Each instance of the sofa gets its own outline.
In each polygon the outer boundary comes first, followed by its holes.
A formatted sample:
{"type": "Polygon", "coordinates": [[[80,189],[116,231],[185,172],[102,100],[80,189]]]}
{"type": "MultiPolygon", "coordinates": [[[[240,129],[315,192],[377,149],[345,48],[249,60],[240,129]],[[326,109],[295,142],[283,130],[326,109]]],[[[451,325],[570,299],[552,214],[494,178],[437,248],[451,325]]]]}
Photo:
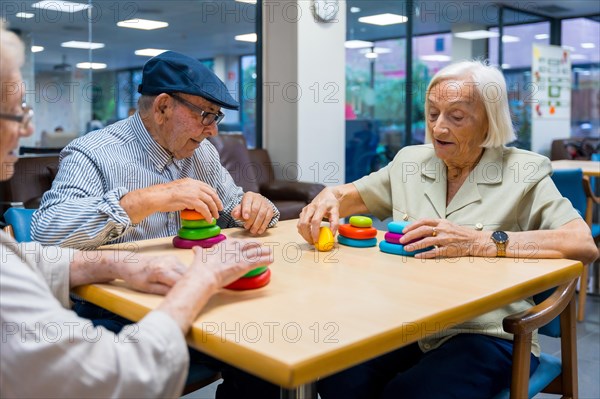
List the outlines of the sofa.
{"type": "Polygon", "coordinates": [[[220,134],[209,139],[219,152],[222,164],[230,173],[236,183],[246,191],[258,192],[272,201],[279,210],[281,214],[280,220],[286,220],[298,218],[300,212],[325,186],[319,183],[275,179],[273,164],[267,151],[263,149],[247,149],[245,138],[240,134],[220,134]]]}
{"type": "Polygon", "coordinates": [[[574,160],[590,160],[592,154],[600,152],[600,137],[570,137],[572,138],[559,139],[553,140],[551,147],[551,152],[550,156],[551,160],[559,160],[563,159],[574,160]]]}

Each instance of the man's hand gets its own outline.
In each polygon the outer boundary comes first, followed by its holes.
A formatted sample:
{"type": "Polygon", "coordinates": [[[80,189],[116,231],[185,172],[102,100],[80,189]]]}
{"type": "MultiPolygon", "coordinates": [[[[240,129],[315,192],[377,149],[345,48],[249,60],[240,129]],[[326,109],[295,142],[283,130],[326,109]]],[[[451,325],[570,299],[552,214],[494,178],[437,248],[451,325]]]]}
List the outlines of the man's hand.
{"type": "Polygon", "coordinates": [[[183,276],[188,268],[174,256],[158,256],[134,255],[134,257],[126,257],[124,261],[118,263],[117,270],[118,278],[122,279],[132,288],[139,291],[155,294],[165,295],[176,282],[183,276]]]}
{"type": "Polygon", "coordinates": [[[157,212],[168,212],[179,211],[183,209],[192,209],[203,215],[206,220],[218,219],[219,215],[219,211],[223,210],[223,205],[214,188],[207,184],[198,180],[188,178],[184,178],[168,183],[156,185],[141,189],[129,192],[121,198],[120,203],[129,216],[130,220],[135,224],[141,221],[151,214],[157,212]]]}
{"type": "Polygon", "coordinates": [[[243,196],[240,204],[235,207],[231,212],[231,216],[236,219],[243,221],[243,225],[245,229],[250,231],[251,234],[256,235],[262,234],[267,228],[273,217],[274,213],[272,205],[262,195],[252,192],[246,192],[243,196]]]}

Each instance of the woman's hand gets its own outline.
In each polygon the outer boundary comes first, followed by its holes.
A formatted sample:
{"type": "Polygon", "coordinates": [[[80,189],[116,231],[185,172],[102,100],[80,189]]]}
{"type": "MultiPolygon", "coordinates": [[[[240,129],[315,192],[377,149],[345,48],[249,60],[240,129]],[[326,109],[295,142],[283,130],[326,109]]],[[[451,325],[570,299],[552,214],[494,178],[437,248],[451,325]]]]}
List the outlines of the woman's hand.
{"type": "Polygon", "coordinates": [[[132,288],[139,291],[155,294],[165,295],[176,282],[183,276],[188,268],[174,256],[156,256],[138,255],[132,258],[128,257],[124,261],[117,263],[117,271],[118,277],[122,279],[132,288]]]}
{"type": "Polygon", "coordinates": [[[427,259],[441,257],[480,256],[485,256],[487,249],[492,249],[494,254],[496,250],[495,246],[489,238],[490,233],[476,230],[457,225],[444,219],[423,219],[411,224],[404,229],[404,236],[400,239],[400,243],[404,245],[407,251],[414,251],[429,247],[433,247],[433,249],[415,255],[415,258],[427,259]],[[419,241],[406,245],[407,243],[415,240],[419,241]]]}
{"type": "Polygon", "coordinates": [[[308,243],[313,244],[317,241],[322,220],[326,217],[329,219],[331,231],[335,235],[338,228],[340,215],[340,201],[333,189],[328,187],[324,189],[315,197],[311,203],[304,207],[300,214],[297,229],[300,234],[308,243]]]}

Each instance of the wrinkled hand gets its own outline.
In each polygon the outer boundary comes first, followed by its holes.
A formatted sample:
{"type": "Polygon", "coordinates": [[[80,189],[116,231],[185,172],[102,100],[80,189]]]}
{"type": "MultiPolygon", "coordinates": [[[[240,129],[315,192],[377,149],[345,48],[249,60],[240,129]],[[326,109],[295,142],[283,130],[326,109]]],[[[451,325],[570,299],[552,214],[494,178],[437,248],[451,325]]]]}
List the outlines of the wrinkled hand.
{"type": "Polygon", "coordinates": [[[179,211],[183,209],[193,209],[200,213],[207,220],[217,219],[219,216],[219,211],[223,209],[222,203],[218,196],[217,192],[209,185],[201,181],[189,178],[183,178],[168,183],[155,185],[145,188],[129,192],[121,198],[120,203],[131,219],[132,223],[138,223],[151,214],[157,212],[170,212],[179,211]]]}
{"type": "Polygon", "coordinates": [[[157,294],[165,295],[169,290],[183,275],[188,267],[183,264],[174,256],[157,256],[157,257],[141,255],[137,255],[133,258],[129,258],[118,264],[118,275],[122,279],[132,288],[139,291],[157,294]]]}
{"type": "Polygon", "coordinates": [[[245,229],[250,231],[251,234],[256,235],[262,234],[266,230],[274,215],[274,211],[271,205],[265,197],[257,193],[251,192],[245,192],[240,203],[232,209],[231,216],[234,218],[243,221],[243,225],[245,229]]]}
{"type": "Polygon", "coordinates": [[[335,236],[339,225],[340,202],[333,192],[331,188],[325,188],[315,197],[311,203],[304,207],[300,214],[297,226],[298,232],[309,244],[313,244],[318,241],[319,231],[322,221],[326,216],[329,220],[331,230],[335,236]]]}
{"type": "Polygon", "coordinates": [[[457,225],[444,219],[423,219],[411,224],[404,229],[404,236],[400,239],[400,243],[404,245],[409,242],[415,240],[421,240],[405,246],[406,251],[413,251],[429,247],[435,247],[428,251],[415,255],[415,258],[421,258],[425,259],[443,257],[477,256],[484,252],[485,245],[494,245],[489,239],[489,232],[483,232],[457,225]]]}
{"type": "Polygon", "coordinates": [[[270,265],[273,261],[272,251],[270,247],[263,246],[256,242],[229,238],[209,249],[203,249],[199,247],[193,247],[195,255],[192,263],[188,272],[192,275],[197,277],[199,276],[206,281],[212,281],[216,287],[220,288],[234,282],[252,269],[262,266],[270,265]]]}

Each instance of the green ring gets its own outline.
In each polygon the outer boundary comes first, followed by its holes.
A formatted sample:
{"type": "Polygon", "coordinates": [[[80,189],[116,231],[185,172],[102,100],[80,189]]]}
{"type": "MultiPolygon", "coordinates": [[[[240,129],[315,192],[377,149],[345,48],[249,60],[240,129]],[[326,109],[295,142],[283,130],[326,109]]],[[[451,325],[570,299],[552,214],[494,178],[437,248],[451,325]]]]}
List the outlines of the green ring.
{"type": "Polygon", "coordinates": [[[181,220],[183,229],[184,228],[190,229],[203,228],[208,227],[216,225],[216,219],[213,218],[211,222],[207,222],[206,220],[185,220],[183,219],[181,220]]]}
{"type": "Polygon", "coordinates": [[[185,228],[181,228],[178,232],[178,236],[184,239],[191,240],[199,240],[213,237],[219,235],[222,229],[218,226],[209,226],[209,227],[194,229],[185,228]]]}
{"type": "Polygon", "coordinates": [[[265,272],[268,268],[268,266],[263,266],[256,268],[245,274],[242,278],[248,278],[252,277],[257,276],[265,272]]]}
{"type": "Polygon", "coordinates": [[[373,222],[371,218],[363,216],[351,216],[349,220],[350,225],[354,226],[355,227],[371,227],[373,222]]]}

